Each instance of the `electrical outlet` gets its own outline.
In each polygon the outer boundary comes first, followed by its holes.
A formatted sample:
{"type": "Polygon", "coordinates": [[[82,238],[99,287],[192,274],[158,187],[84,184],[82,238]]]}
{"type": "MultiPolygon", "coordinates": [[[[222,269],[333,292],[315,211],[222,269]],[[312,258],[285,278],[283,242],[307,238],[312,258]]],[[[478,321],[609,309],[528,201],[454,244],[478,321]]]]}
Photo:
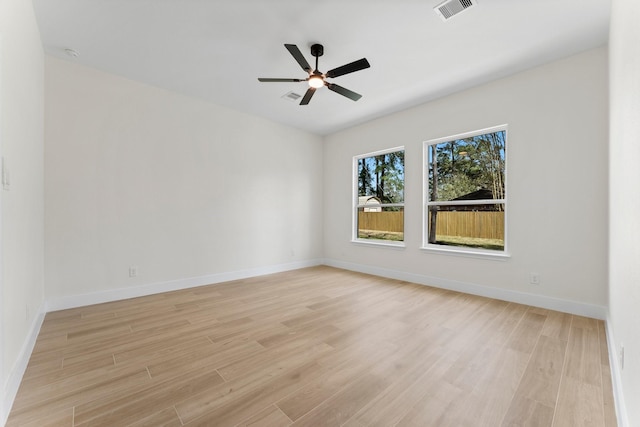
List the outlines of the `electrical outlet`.
{"type": "Polygon", "coordinates": [[[621,372],[623,369],[624,371],[624,346],[621,342],[620,346],[619,357],[619,362],[621,372]]]}
{"type": "Polygon", "coordinates": [[[530,273],[530,284],[533,285],[540,285],[541,279],[539,274],[537,273],[530,273]]]}
{"type": "Polygon", "coordinates": [[[138,267],[134,265],[133,265],[129,267],[129,276],[130,278],[134,278],[138,276],[138,267]]]}

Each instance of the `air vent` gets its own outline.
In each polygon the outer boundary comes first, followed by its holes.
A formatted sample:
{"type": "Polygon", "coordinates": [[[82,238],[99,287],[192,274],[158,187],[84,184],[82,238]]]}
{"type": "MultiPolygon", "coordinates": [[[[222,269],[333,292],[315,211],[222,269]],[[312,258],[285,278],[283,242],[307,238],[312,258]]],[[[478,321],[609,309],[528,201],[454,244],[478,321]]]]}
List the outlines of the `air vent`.
{"type": "Polygon", "coordinates": [[[477,4],[477,0],[447,0],[434,8],[435,12],[439,15],[444,22],[463,11],[477,4]]]}
{"type": "Polygon", "coordinates": [[[288,101],[294,102],[298,100],[303,96],[299,94],[292,91],[291,91],[280,97],[288,101]]]}

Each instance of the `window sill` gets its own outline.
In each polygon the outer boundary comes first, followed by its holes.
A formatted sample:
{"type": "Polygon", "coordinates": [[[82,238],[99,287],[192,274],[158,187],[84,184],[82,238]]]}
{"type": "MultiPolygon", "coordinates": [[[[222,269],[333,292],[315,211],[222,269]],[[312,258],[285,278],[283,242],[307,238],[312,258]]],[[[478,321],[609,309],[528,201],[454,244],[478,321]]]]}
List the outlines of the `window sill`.
{"type": "Polygon", "coordinates": [[[350,242],[359,245],[368,246],[372,246],[385,247],[393,249],[405,249],[405,245],[404,242],[399,242],[379,240],[369,239],[354,239],[350,242]]]}
{"type": "Polygon", "coordinates": [[[511,256],[508,252],[488,251],[477,251],[469,249],[457,249],[442,247],[435,245],[429,245],[429,246],[419,248],[423,251],[426,252],[436,253],[444,255],[449,255],[473,258],[494,260],[501,261],[507,261],[511,256]]]}

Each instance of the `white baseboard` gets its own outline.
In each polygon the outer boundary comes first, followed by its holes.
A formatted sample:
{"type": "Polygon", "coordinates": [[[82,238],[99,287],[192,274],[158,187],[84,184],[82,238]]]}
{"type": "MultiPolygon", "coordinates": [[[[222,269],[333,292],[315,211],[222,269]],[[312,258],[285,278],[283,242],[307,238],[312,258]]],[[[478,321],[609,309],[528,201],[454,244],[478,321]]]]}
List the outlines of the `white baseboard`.
{"type": "Polygon", "coordinates": [[[614,338],[611,321],[609,316],[605,322],[609,357],[609,362],[611,370],[612,386],[615,404],[616,414],[619,427],[629,427],[629,425],[623,391],[620,365],[616,349],[618,348],[614,338]]]}
{"type": "Polygon", "coordinates": [[[41,328],[45,315],[45,306],[43,303],[33,321],[27,337],[21,349],[17,360],[8,375],[7,381],[4,388],[2,398],[2,413],[0,413],[0,425],[4,426],[6,422],[20,385],[41,328]]]}
{"type": "Polygon", "coordinates": [[[215,274],[148,284],[129,288],[122,288],[86,294],[53,298],[47,301],[45,311],[49,312],[126,299],[190,288],[259,276],[320,265],[322,264],[321,258],[290,263],[215,274]]]}
{"type": "Polygon", "coordinates": [[[330,259],[325,259],[324,264],[329,266],[415,283],[450,290],[522,304],[598,319],[605,320],[607,315],[607,307],[544,296],[505,289],[495,288],[477,284],[418,274],[367,265],[346,262],[330,259]]]}

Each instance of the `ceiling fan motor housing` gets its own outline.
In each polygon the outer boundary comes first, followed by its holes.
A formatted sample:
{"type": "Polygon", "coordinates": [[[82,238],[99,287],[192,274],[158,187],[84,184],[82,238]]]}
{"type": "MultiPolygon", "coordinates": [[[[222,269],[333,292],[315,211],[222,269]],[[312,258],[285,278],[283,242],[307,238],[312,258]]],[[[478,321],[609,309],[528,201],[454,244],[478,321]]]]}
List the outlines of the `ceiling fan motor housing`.
{"type": "Polygon", "coordinates": [[[323,45],[319,44],[313,44],[311,47],[311,54],[315,57],[319,57],[323,55],[324,51],[323,45]]]}

